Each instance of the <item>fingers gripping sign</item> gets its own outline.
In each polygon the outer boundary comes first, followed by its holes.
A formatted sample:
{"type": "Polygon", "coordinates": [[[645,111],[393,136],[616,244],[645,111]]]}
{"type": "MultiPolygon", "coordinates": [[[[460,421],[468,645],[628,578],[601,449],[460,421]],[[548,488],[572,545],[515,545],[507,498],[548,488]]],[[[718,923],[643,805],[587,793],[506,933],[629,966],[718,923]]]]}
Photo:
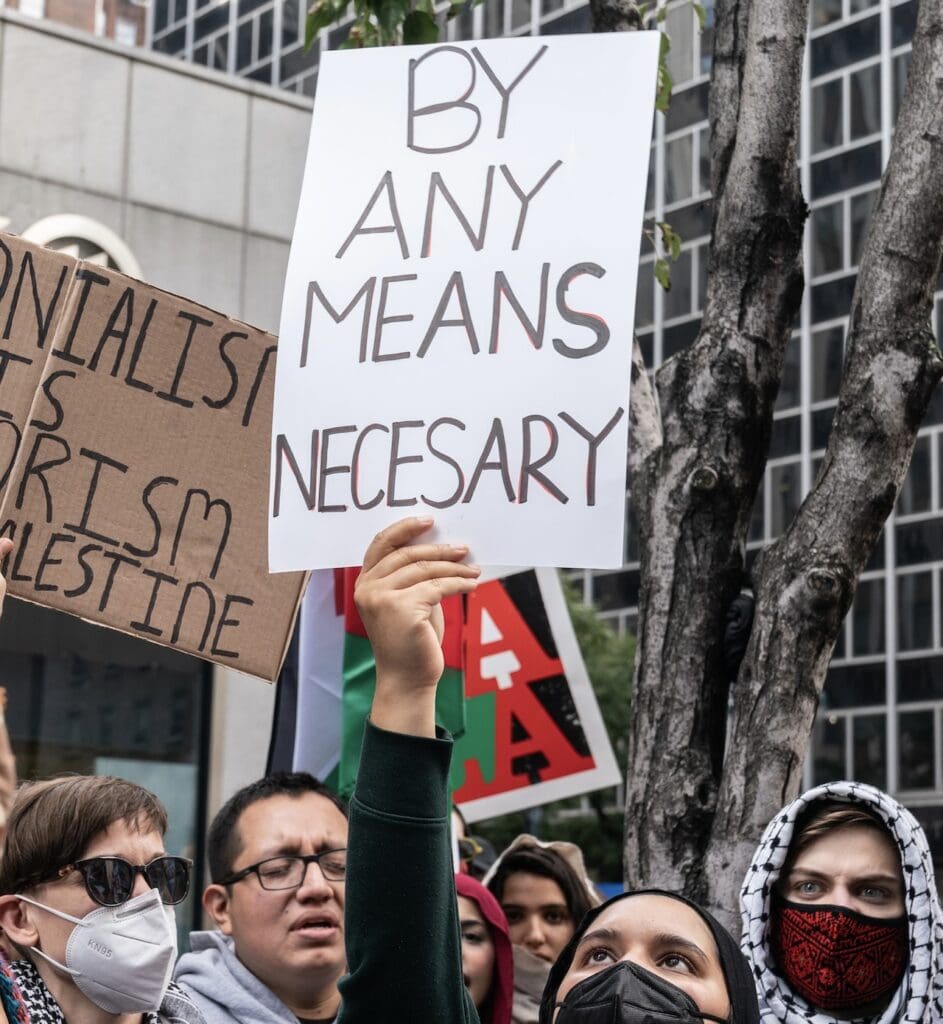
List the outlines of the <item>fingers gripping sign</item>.
{"type": "Polygon", "coordinates": [[[376,661],[376,688],[371,717],[377,726],[391,731],[430,736],[435,734],[435,690],[445,666],[441,645],[444,628],[441,601],[446,596],[473,592],[481,569],[462,560],[469,554],[467,545],[416,543],[433,524],[432,517],[413,517],[400,521],[377,535],[367,550],[355,590],[355,601],[372,645],[376,661]]]}

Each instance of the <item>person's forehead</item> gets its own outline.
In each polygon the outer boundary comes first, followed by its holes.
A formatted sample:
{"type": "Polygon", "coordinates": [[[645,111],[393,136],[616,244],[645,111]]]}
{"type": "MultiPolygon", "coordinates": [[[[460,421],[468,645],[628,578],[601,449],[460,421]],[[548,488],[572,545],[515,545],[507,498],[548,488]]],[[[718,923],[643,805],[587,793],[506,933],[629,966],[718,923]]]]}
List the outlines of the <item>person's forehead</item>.
{"type": "Polygon", "coordinates": [[[136,863],[142,863],[162,854],[164,850],[164,840],[160,832],[144,818],[135,823],[129,823],[120,819],[113,822],[103,831],[94,835],[83,852],[82,858],[107,855],[122,856],[136,863]]]}
{"type": "Polygon", "coordinates": [[[601,913],[592,923],[590,929],[609,928],[616,930],[628,941],[636,939],[643,940],[670,933],[696,943],[705,953],[716,959],[718,955],[716,943],[707,925],[697,912],[681,901],[655,894],[637,894],[617,901],[601,913]]]}
{"type": "Polygon", "coordinates": [[[502,900],[506,903],[534,903],[538,904],[555,903],[565,903],[565,898],[562,890],[555,880],[545,876],[520,871],[509,874],[504,884],[502,900]]]}
{"type": "Polygon", "coordinates": [[[890,834],[882,829],[861,825],[849,825],[836,828],[814,839],[796,856],[791,870],[810,869],[829,874],[840,868],[844,871],[865,873],[882,870],[900,874],[900,856],[890,834]]]}
{"type": "Polygon", "coordinates": [[[478,905],[475,901],[468,897],[459,895],[458,900],[459,916],[461,920],[475,920],[483,924],[486,923],[478,905]]]}
{"type": "Polygon", "coordinates": [[[242,812],[237,823],[240,841],[243,851],[282,845],[291,846],[309,841],[317,845],[327,840],[347,842],[347,820],[334,803],[323,795],[309,792],[298,795],[277,794],[254,802],[242,812]]]}

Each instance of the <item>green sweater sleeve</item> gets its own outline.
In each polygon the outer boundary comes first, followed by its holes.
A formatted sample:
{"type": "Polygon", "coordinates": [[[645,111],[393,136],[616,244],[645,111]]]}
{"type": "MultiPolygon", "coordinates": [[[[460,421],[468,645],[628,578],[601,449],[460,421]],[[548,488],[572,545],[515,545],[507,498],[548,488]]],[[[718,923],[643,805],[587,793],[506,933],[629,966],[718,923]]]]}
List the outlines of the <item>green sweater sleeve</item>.
{"type": "Polygon", "coordinates": [[[443,731],[436,740],[380,730],[367,721],[357,782],[350,808],[346,893],[345,930],[349,974],[339,982],[343,1002],[337,1024],[478,1024],[479,1019],[463,982],[460,935],[451,855],[448,780],[452,741],[443,731]]]}

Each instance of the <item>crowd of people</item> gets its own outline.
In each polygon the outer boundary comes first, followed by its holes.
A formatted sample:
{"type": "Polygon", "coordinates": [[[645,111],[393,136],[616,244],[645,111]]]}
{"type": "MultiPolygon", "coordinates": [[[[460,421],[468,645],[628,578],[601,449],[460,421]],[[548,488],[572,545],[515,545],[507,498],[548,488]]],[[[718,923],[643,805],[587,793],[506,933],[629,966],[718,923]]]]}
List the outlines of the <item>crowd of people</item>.
{"type": "Polygon", "coordinates": [[[376,692],[365,730],[358,782],[349,808],[321,783],[303,772],[268,776],[236,792],[216,815],[207,840],[210,881],[201,900],[212,929],[191,934],[188,952],[178,958],[174,908],[187,897],[192,864],[164,850],[167,815],[156,797],[133,783],[109,777],[68,776],[0,788],[6,830],[0,866],[0,918],[5,956],[0,963],[0,999],[10,1024],[251,1024],[436,1024],[836,1024],[841,1021],[905,1024],[943,1023],[943,921],[926,837],[913,816],[893,798],[865,784],[838,781],[807,792],[774,816],[760,842],[741,889],[742,934],[737,940],[707,911],[678,893],[634,890],[602,902],[576,846],[520,835],[478,878],[472,849],[456,874],[448,783],[452,740],[435,725],[435,692],[442,670],[440,600],[474,590],[478,574],[464,547],[423,543],[429,520],[413,517],[380,533],[368,550],[355,595],[376,656],[376,692]]]}

